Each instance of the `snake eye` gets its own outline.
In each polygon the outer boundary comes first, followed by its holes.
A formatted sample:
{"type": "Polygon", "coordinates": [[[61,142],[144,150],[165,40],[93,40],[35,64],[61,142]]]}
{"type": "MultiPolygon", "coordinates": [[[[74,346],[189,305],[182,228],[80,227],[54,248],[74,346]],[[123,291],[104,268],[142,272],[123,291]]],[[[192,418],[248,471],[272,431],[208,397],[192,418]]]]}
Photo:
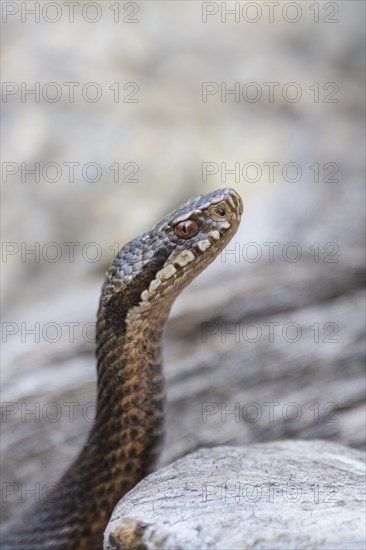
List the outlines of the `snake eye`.
{"type": "Polygon", "coordinates": [[[183,238],[188,238],[192,237],[197,234],[198,230],[198,226],[197,223],[191,220],[187,220],[179,223],[175,226],[175,232],[178,237],[183,238]]]}

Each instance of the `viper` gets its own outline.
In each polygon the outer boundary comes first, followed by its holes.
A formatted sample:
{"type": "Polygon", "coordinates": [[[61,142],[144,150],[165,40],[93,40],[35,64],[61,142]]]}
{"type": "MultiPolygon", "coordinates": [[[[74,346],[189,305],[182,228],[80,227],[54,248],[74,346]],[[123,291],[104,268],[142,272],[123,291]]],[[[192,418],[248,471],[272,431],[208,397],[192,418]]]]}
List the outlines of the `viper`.
{"type": "Polygon", "coordinates": [[[165,404],[164,383],[161,358],[163,331],[172,304],[181,291],[216,258],[235,233],[240,222],[243,207],[241,197],[232,189],[226,188],[193,198],[165,217],[156,225],[127,244],[120,250],[108,272],[102,289],[97,317],[96,340],[97,375],[97,407],[96,418],[86,442],[79,455],[45,499],[14,520],[4,533],[1,548],[5,550],[101,550],[103,546],[103,533],[114,508],[119,499],[153,469],[162,444],[165,404]]]}

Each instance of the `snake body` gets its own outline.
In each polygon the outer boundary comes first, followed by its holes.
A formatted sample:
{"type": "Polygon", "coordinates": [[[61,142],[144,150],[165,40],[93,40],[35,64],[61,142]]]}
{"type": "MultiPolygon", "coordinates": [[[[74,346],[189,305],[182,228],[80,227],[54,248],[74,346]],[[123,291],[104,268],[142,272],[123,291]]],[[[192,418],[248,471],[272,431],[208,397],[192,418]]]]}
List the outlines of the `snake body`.
{"type": "Polygon", "coordinates": [[[165,217],[154,227],[127,244],[122,248],[108,272],[102,290],[97,318],[96,348],[98,383],[96,419],[85,445],[48,498],[31,508],[5,532],[2,543],[3,550],[101,550],[103,543],[103,532],[118,500],[153,469],[162,443],[164,412],[164,383],[161,364],[161,350],[164,325],[172,305],[178,294],[215,259],[237,230],[242,212],[242,200],[233,189],[220,189],[209,194],[192,199],[165,217]]]}

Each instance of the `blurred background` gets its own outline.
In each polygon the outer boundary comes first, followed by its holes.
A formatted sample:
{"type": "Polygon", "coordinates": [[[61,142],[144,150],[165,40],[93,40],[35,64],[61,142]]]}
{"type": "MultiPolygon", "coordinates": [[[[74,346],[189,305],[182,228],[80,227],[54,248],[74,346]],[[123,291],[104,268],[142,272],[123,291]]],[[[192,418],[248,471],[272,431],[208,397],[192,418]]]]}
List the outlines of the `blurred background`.
{"type": "Polygon", "coordinates": [[[118,248],[190,197],[221,187],[234,187],[244,199],[245,212],[238,232],[224,254],[178,298],[170,317],[164,354],[168,401],[166,441],[159,467],[201,446],[240,445],[286,438],[325,438],[363,449],[365,438],[364,373],[364,3],[357,1],[281,3],[245,2],[82,2],[72,9],[61,3],[3,2],[3,17],[2,272],[3,319],[2,396],[3,405],[2,480],[5,491],[2,502],[5,519],[13,507],[24,505],[39,497],[26,491],[42,491],[47,482],[55,482],[81,447],[94,417],[95,373],[93,326],[104,274],[118,248]]]}

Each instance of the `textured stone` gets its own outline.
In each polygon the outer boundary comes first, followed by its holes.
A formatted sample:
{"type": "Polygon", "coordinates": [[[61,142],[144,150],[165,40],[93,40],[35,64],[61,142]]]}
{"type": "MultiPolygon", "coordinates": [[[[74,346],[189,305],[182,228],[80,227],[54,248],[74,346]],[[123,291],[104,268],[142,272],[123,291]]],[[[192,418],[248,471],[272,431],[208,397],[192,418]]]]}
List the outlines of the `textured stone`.
{"type": "Polygon", "coordinates": [[[149,550],[224,550],[231,549],[291,550],[295,548],[325,550],[361,550],[366,546],[364,512],[365,501],[364,456],[361,452],[341,445],[317,440],[309,441],[284,441],[238,448],[220,447],[199,450],[148,476],[123,498],[116,507],[105,533],[104,550],[140,549],[149,550]]]}

